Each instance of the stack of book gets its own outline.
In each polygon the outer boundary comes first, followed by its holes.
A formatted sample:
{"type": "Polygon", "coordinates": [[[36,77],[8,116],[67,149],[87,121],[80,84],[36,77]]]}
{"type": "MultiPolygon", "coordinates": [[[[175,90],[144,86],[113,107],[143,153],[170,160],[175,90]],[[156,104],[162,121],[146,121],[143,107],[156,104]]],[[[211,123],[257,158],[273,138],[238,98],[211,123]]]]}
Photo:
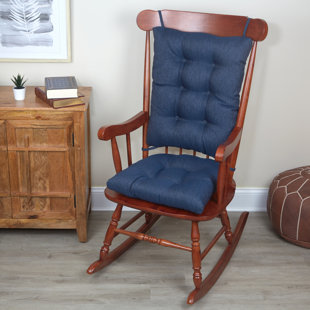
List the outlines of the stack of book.
{"type": "Polygon", "coordinates": [[[65,77],[45,77],[45,90],[36,86],[35,91],[36,96],[48,104],[55,109],[60,108],[79,105],[85,104],[83,99],[83,95],[78,93],[78,88],[76,80],[74,76],[69,76],[65,77]]]}

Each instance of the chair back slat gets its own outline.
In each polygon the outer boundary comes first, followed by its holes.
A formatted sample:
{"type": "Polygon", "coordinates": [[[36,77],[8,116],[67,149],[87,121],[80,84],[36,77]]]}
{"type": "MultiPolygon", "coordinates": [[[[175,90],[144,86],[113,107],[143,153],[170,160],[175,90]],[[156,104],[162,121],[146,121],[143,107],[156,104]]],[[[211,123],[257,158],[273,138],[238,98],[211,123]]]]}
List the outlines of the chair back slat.
{"type": "Polygon", "coordinates": [[[112,152],[114,165],[116,173],[122,171],[122,166],[121,159],[120,155],[117,141],[115,137],[114,136],[111,140],[112,152]]]}
{"type": "MultiPolygon", "coordinates": [[[[220,36],[242,36],[245,25],[247,21],[247,17],[243,16],[226,15],[218,14],[202,13],[168,10],[162,10],[162,16],[166,27],[188,32],[202,32],[220,36]]],[[[140,13],[137,18],[137,23],[140,29],[148,31],[152,30],[155,27],[161,26],[160,19],[157,11],[149,10],[145,10],[140,13]]],[[[268,32],[268,27],[266,22],[261,19],[251,19],[246,34],[246,36],[255,41],[260,41],[264,40],[268,32]]]]}
{"type": "Polygon", "coordinates": [[[126,138],[127,150],[127,155],[128,165],[129,167],[132,163],[132,159],[131,144],[130,134],[126,134],[126,138]]]}

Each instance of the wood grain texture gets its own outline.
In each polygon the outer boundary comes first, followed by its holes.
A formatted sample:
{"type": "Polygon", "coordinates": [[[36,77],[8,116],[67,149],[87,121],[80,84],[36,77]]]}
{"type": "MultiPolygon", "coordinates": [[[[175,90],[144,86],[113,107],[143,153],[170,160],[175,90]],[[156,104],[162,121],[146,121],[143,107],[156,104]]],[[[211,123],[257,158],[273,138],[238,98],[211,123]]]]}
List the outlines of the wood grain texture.
{"type": "Polygon", "coordinates": [[[44,218],[39,220],[31,219],[5,219],[1,218],[0,221],[0,227],[3,228],[20,228],[25,229],[23,228],[42,229],[75,229],[76,227],[76,220],[72,219],[44,219],[44,218]]]}
{"type": "Polygon", "coordinates": [[[24,101],[14,101],[11,87],[0,87],[0,165],[3,169],[0,180],[0,227],[21,228],[45,228],[72,228],[77,229],[79,240],[85,242],[87,238],[87,219],[91,201],[90,194],[90,154],[89,129],[89,99],[91,92],[91,87],[83,87],[79,89],[85,96],[86,105],[55,110],[35,96],[33,87],[27,88],[27,94],[24,101]]]}
{"type": "Polygon", "coordinates": [[[73,178],[70,162],[74,160],[71,156],[70,148],[72,147],[71,137],[73,132],[73,122],[63,121],[47,121],[8,120],[7,126],[8,147],[11,185],[12,201],[13,218],[52,218],[56,219],[67,218],[75,218],[73,178]]]}
{"type": "Polygon", "coordinates": [[[10,198],[10,183],[9,174],[8,159],[6,133],[6,128],[4,120],[0,120],[0,217],[2,217],[6,218],[11,216],[11,210],[10,212],[11,205],[10,198]]]}
{"type": "MultiPolygon", "coordinates": [[[[245,16],[239,16],[216,14],[192,12],[168,10],[162,10],[162,14],[165,27],[176,29],[181,31],[194,32],[203,32],[221,36],[242,36],[247,19],[245,16]]],[[[161,26],[158,11],[145,10],[140,12],[137,18],[137,23],[140,29],[147,31],[151,30],[155,27],[161,26]]],[[[260,41],[264,40],[268,32],[268,25],[263,19],[251,19],[246,35],[255,41],[260,41]]]]}
{"type": "Polygon", "coordinates": [[[72,166],[74,171],[75,188],[76,206],[76,219],[77,225],[76,227],[79,239],[82,243],[87,241],[87,221],[89,213],[88,210],[89,210],[88,206],[91,199],[91,190],[90,192],[91,184],[90,173],[86,170],[90,171],[90,141],[86,140],[91,132],[87,132],[89,129],[89,125],[86,124],[89,119],[88,111],[84,111],[80,113],[74,113],[74,137],[72,137],[74,147],[72,148],[72,152],[74,155],[74,162],[72,162],[72,166]]]}
{"type": "MultiPolygon", "coordinates": [[[[26,95],[25,100],[21,101],[15,101],[13,94],[12,87],[8,86],[1,86],[0,93],[0,111],[8,111],[6,110],[14,111],[18,111],[26,109],[28,110],[53,111],[54,109],[44,102],[35,96],[35,91],[34,93],[35,86],[26,86],[26,95]]],[[[91,91],[91,87],[79,87],[79,92],[81,92],[84,96],[86,104],[78,106],[71,107],[67,107],[57,111],[59,113],[63,113],[63,111],[86,111],[88,107],[90,99],[91,91]]]]}
{"type": "Polygon", "coordinates": [[[5,196],[0,197],[0,219],[2,219],[11,218],[12,216],[11,199],[11,198],[8,194],[7,197],[5,196]]]}

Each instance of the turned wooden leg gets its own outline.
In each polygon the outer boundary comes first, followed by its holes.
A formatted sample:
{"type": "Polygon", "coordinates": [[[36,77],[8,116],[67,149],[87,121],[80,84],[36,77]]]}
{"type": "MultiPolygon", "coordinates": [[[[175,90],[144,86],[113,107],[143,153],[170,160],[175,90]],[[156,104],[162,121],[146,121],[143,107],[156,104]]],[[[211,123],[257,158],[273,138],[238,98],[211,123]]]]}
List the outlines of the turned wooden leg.
{"type": "MultiPolygon", "coordinates": [[[[231,258],[239,241],[245,225],[248,216],[248,212],[243,212],[240,217],[236,227],[233,233],[233,237],[231,243],[227,245],[223,253],[213,268],[207,276],[201,283],[199,288],[195,288],[189,295],[187,301],[188,304],[192,304],[198,300],[206,294],[213,286],[224,270],[231,258]]],[[[223,229],[219,230],[222,231],[223,229]]],[[[224,225],[223,226],[225,229],[224,225]]]]}
{"type": "Polygon", "coordinates": [[[225,237],[229,244],[231,244],[232,243],[232,239],[233,235],[231,230],[230,221],[226,210],[224,210],[221,214],[221,220],[222,224],[225,228],[225,237]]]}
{"type": "MultiPolygon", "coordinates": [[[[119,229],[117,229],[118,222],[121,216],[122,206],[118,205],[112,217],[111,222],[107,231],[103,246],[100,251],[100,258],[89,266],[87,270],[87,274],[92,274],[102,269],[114,261],[138,241],[135,237],[131,237],[131,232],[126,231],[130,237],[125,240],[110,252],[109,248],[112,242],[112,239],[117,236],[120,232],[124,230],[139,219],[145,212],[142,211],[134,216],[128,221],[119,229]]],[[[146,233],[155,223],[159,219],[160,215],[153,215],[147,224],[147,221],[137,229],[136,233],[146,233]]]]}
{"type": "Polygon", "coordinates": [[[191,233],[192,245],[192,260],[194,273],[193,274],[193,280],[196,288],[199,289],[202,279],[202,275],[200,271],[201,269],[201,261],[200,240],[200,235],[199,231],[198,222],[192,221],[192,229],[191,233]]]}
{"type": "Polygon", "coordinates": [[[153,215],[150,213],[145,213],[145,222],[148,223],[149,223],[152,218],[153,215]]]}
{"type": "Polygon", "coordinates": [[[112,216],[112,218],[107,231],[105,237],[103,245],[100,250],[100,260],[101,260],[109,253],[109,249],[111,244],[114,237],[115,229],[117,228],[121,215],[123,206],[120,204],[118,204],[112,216]]]}

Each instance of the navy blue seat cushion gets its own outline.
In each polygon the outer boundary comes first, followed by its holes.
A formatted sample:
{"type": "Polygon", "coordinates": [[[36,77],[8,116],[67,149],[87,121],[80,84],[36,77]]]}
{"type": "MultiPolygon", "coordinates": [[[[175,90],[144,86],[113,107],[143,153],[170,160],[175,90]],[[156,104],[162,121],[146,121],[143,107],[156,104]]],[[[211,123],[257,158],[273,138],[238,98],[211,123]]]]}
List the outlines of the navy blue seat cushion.
{"type": "Polygon", "coordinates": [[[191,149],[213,156],[218,146],[226,140],[235,125],[239,106],[239,95],[243,79],[245,64],[252,46],[252,40],[244,36],[236,37],[220,37],[203,33],[190,33],[162,27],[153,28],[154,36],[154,46],[153,79],[151,105],[151,112],[148,129],[147,141],[150,146],[173,146],[191,149]]]}
{"type": "Polygon", "coordinates": [[[205,159],[189,155],[156,154],[139,161],[112,177],[107,183],[107,187],[127,196],[144,200],[159,204],[186,210],[199,214],[203,212],[204,208],[214,191],[216,187],[218,168],[218,163],[210,159],[205,159]]]}

